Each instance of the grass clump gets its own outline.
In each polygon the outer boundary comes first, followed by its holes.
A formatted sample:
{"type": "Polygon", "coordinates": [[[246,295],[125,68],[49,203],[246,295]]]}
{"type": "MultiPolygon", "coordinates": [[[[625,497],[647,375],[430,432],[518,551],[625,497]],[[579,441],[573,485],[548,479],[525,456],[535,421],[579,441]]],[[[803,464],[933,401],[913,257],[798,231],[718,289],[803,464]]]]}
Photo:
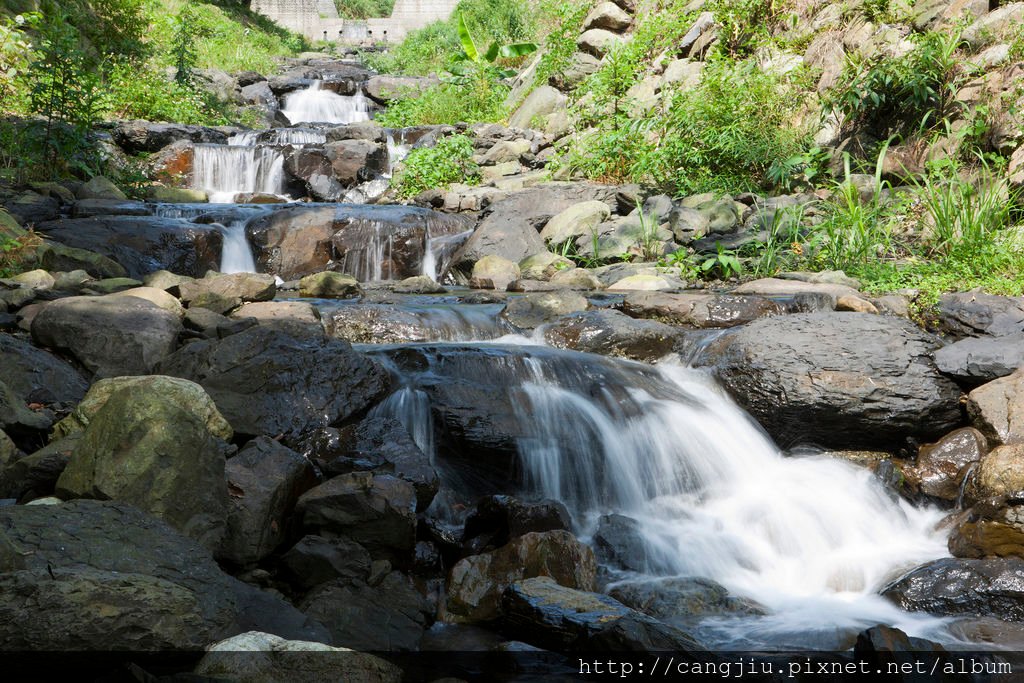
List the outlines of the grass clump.
{"type": "Polygon", "coordinates": [[[411,198],[428,189],[443,189],[456,182],[472,185],[478,184],[480,179],[479,169],[472,160],[474,152],[472,140],[464,135],[453,135],[442,138],[435,146],[415,149],[406,157],[393,183],[399,197],[411,198]]]}

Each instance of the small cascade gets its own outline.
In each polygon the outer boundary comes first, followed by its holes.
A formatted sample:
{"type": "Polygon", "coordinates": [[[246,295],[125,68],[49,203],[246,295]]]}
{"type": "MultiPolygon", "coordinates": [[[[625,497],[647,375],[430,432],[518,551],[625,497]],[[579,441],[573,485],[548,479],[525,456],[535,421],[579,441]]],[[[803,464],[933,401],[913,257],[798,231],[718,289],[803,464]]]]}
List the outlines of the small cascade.
{"type": "Polygon", "coordinates": [[[284,183],[284,157],[277,149],[263,146],[244,146],[239,144],[219,145],[200,144],[195,146],[193,179],[192,188],[207,191],[211,203],[231,203],[238,193],[261,193],[279,195],[283,193],[284,183]]]}
{"type": "Polygon", "coordinates": [[[350,96],[343,96],[323,88],[323,81],[315,81],[309,88],[290,93],[285,100],[283,112],[291,123],[319,123],[350,124],[369,120],[369,102],[361,90],[350,96]]]}
{"type": "Polygon", "coordinates": [[[441,235],[436,237],[430,235],[428,230],[421,273],[437,283],[439,277],[438,264],[446,264],[458,249],[472,234],[473,229],[458,233],[441,235]]]}
{"type": "Polygon", "coordinates": [[[246,132],[239,133],[228,138],[227,145],[232,146],[251,147],[256,145],[259,135],[259,131],[244,131],[246,132]]]}
{"type": "Polygon", "coordinates": [[[256,272],[256,266],[252,251],[246,235],[246,220],[237,220],[222,226],[223,241],[220,270],[223,273],[256,272]]]}
{"type": "Polygon", "coordinates": [[[292,146],[317,145],[324,144],[327,140],[326,134],[321,131],[303,128],[275,128],[260,133],[256,139],[261,144],[277,146],[292,146]]]}
{"type": "MultiPolygon", "coordinates": [[[[514,436],[525,477],[520,495],[561,500],[568,506],[583,538],[594,533],[603,514],[618,513],[637,521],[642,557],[632,558],[650,577],[707,576],[768,608],[769,615],[711,619],[701,624],[697,635],[713,648],[784,648],[813,641],[835,650],[844,635],[883,622],[922,637],[946,638],[943,619],[903,612],[875,593],[884,583],[917,564],[947,555],[943,534],[934,529],[942,514],[890,497],[869,471],[840,460],[823,457],[785,458],[757,425],[702,372],[678,366],[657,368],[584,354],[535,347],[487,346],[405,346],[397,353],[378,352],[412,395],[432,397],[439,386],[470,386],[489,402],[486,413],[504,415],[499,429],[514,436]]],[[[434,433],[422,406],[415,412],[394,409],[392,415],[406,423],[412,433],[434,433]]],[[[457,487],[466,469],[463,465],[446,485],[457,487]]]]}
{"type": "Polygon", "coordinates": [[[405,140],[404,131],[399,131],[399,142],[395,141],[393,133],[388,133],[386,140],[388,155],[388,169],[385,177],[389,178],[393,177],[394,170],[397,164],[407,157],[411,149],[410,145],[405,144],[405,140]]]}
{"type": "Polygon", "coordinates": [[[407,342],[464,342],[495,339],[516,333],[517,329],[500,315],[504,307],[502,304],[455,304],[444,302],[419,303],[415,300],[408,303],[403,301],[388,304],[323,301],[316,302],[325,328],[336,336],[373,345],[407,342]]]}

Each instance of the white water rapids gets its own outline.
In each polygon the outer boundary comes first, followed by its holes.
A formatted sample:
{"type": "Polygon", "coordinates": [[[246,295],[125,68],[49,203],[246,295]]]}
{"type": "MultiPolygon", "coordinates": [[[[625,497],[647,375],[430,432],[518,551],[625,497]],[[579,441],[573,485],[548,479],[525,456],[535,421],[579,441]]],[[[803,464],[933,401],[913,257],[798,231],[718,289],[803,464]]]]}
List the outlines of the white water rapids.
{"type": "Polygon", "coordinates": [[[290,93],[286,98],[282,111],[291,123],[321,123],[350,124],[369,120],[369,102],[360,89],[352,96],[344,96],[323,88],[322,81],[315,81],[309,88],[290,93]]]}
{"type": "MultiPolygon", "coordinates": [[[[751,418],[733,403],[703,371],[663,364],[654,370],[673,395],[652,395],[636,364],[577,353],[553,351],[524,357],[510,379],[503,371],[496,386],[508,381],[509,400],[521,433],[517,447],[527,476],[526,497],[558,499],[568,505],[583,539],[594,533],[601,515],[616,512],[639,521],[648,577],[695,576],[713,578],[738,596],[750,598],[767,608],[768,616],[706,618],[695,634],[709,646],[723,648],[844,649],[852,634],[881,622],[915,635],[948,640],[942,620],[921,614],[907,614],[876,594],[883,585],[918,564],[947,555],[944,535],[934,529],[942,514],[935,510],[916,508],[889,495],[869,471],[837,459],[820,456],[800,458],[784,457],[751,418]],[[595,394],[593,386],[566,379],[565,366],[572,363],[614,363],[626,381],[595,394]]],[[[428,453],[434,449],[426,394],[416,389],[416,378],[393,399],[390,412],[404,422],[428,453]]],[[[627,571],[621,578],[638,579],[627,571]]]]}

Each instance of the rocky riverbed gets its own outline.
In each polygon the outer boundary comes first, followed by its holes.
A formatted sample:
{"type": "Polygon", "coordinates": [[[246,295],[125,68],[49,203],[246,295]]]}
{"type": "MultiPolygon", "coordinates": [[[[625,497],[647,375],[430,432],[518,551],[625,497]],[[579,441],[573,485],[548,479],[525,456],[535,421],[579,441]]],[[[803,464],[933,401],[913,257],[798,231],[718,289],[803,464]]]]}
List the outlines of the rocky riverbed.
{"type": "Polygon", "coordinates": [[[467,127],[488,183],[424,193],[411,205],[393,204],[386,181],[400,144],[430,144],[453,127],[390,131],[368,122],[284,125],[277,96],[307,88],[383,102],[379,81],[353,65],[305,64],[301,74],[254,81],[276,127],[255,133],[136,122],[110,126],[111,152],[152,151],[153,173],[175,175],[189,190],[132,202],[102,179],[5,191],[6,231],[32,225],[41,237],[39,268],[0,282],[0,644],[11,651],[114,651],[123,662],[147,652],[178,653],[175,671],[259,680],[430,680],[449,673],[442,654],[425,674],[409,652],[488,652],[474,667],[501,672],[518,653],[553,652],[549,672],[558,670],[561,655],[591,651],[707,653],[726,649],[925,650],[1024,647],[1024,524],[1018,511],[1024,478],[1024,371],[1020,371],[1024,299],[967,292],[945,295],[930,331],[911,321],[905,296],[871,297],[843,273],[795,273],[700,290],[642,255],[642,234],[655,219],[657,252],[755,240],[782,206],[814,207],[814,196],[645,197],[638,187],[546,180],[538,170],[554,139],[548,132],[491,125],[467,127]],[[548,248],[568,240],[612,254],[639,250],[633,262],[583,269],[548,248]],[[365,653],[301,660],[287,654],[334,649],[365,653]],[[248,173],[268,154],[277,170],[248,173]],[[203,203],[213,192],[229,193],[232,203],[203,203]],[[233,164],[207,173],[218,153],[233,164]]]}

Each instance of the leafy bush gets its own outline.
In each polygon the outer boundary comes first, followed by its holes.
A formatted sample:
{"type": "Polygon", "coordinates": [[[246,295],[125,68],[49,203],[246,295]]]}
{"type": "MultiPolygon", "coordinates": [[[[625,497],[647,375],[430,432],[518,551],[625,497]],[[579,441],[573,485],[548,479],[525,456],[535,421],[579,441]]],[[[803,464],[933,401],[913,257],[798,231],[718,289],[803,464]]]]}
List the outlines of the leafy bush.
{"type": "Polygon", "coordinates": [[[914,37],[916,47],[904,55],[896,58],[880,55],[869,59],[850,55],[839,81],[840,85],[827,96],[826,105],[843,115],[847,124],[862,130],[870,131],[879,140],[910,136],[941,126],[957,108],[956,94],[966,75],[955,53],[963,43],[959,33],[930,32],[914,37]]]}
{"type": "Polygon", "coordinates": [[[0,278],[10,277],[24,271],[35,267],[37,250],[42,243],[41,238],[31,230],[20,236],[13,237],[0,234],[0,278]]]}
{"type": "Polygon", "coordinates": [[[394,0],[333,0],[340,17],[347,19],[361,19],[390,16],[393,10],[394,0]]]}
{"type": "Polygon", "coordinates": [[[395,179],[394,185],[399,196],[409,198],[429,189],[444,188],[453,183],[460,182],[471,185],[479,183],[479,168],[471,161],[474,151],[472,141],[464,135],[455,135],[442,138],[434,147],[413,149],[403,162],[402,168],[395,179]]]}
{"type": "Polygon", "coordinates": [[[165,70],[150,63],[124,61],[113,64],[108,75],[108,95],[106,101],[107,113],[114,118],[139,119],[207,125],[223,125],[231,122],[225,104],[217,101],[214,95],[190,83],[182,83],[170,77],[165,70]]]}

